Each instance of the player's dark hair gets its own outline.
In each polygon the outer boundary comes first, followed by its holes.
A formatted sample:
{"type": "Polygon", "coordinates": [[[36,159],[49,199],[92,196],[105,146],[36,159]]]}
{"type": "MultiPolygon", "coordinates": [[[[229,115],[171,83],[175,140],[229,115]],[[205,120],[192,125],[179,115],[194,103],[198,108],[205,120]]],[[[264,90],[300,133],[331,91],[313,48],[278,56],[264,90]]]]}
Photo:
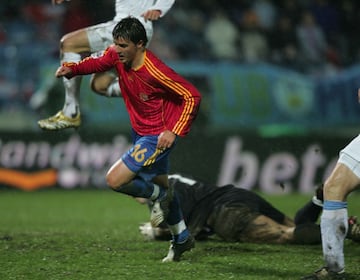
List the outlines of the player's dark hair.
{"type": "Polygon", "coordinates": [[[143,41],[143,45],[146,46],[147,42],[147,37],[145,29],[143,25],[137,18],[131,17],[127,17],[118,22],[117,24],[114,28],[112,34],[114,39],[122,38],[128,40],[129,40],[135,44],[140,43],[138,42],[143,41]]]}

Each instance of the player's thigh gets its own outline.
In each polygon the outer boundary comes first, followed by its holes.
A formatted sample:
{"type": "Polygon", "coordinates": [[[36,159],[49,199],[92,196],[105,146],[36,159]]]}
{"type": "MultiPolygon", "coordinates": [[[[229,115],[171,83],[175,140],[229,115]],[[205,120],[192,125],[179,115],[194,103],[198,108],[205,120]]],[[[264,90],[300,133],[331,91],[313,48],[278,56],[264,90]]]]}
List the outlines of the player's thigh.
{"type": "Polygon", "coordinates": [[[134,178],[136,174],[128,168],[126,164],[124,163],[122,159],[120,159],[112,165],[107,173],[106,178],[107,183],[110,187],[115,188],[119,187],[129,182],[134,178]]]}
{"type": "Polygon", "coordinates": [[[91,53],[99,52],[104,50],[112,44],[113,44],[113,38],[112,33],[113,29],[117,23],[117,22],[113,21],[109,21],[104,23],[103,23],[92,26],[85,28],[88,39],[90,49],[91,53]]]}
{"type": "Polygon", "coordinates": [[[67,34],[62,37],[60,43],[60,49],[62,53],[68,52],[81,53],[90,52],[90,47],[86,29],[80,29],[67,34]]]}
{"type": "Polygon", "coordinates": [[[165,187],[169,186],[168,175],[169,174],[161,174],[163,175],[158,175],[154,177],[152,181],[156,184],[160,185],[161,186],[165,186],[165,187]]]}
{"type": "MultiPolygon", "coordinates": [[[[129,149],[122,157],[123,162],[126,164],[129,169],[145,180],[148,181],[154,180],[154,178],[158,178],[156,180],[164,180],[164,176],[168,174],[169,168],[169,157],[171,152],[175,145],[172,145],[172,147],[162,150],[157,148],[158,135],[153,135],[141,136],[135,133],[134,134],[134,146],[129,149]]],[[[167,184],[163,184],[161,181],[160,185],[169,185],[167,184]]],[[[167,177],[166,180],[167,183],[167,177]]]]}
{"type": "Polygon", "coordinates": [[[224,205],[214,207],[214,209],[210,215],[207,222],[209,226],[213,229],[214,233],[224,240],[229,241],[241,241],[241,234],[247,226],[257,215],[247,207],[245,206],[241,207],[237,206],[235,207],[224,205]]]}
{"type": "Polygon", "coordinates": [[[293,235],[294,227],[290,227],[282,225],[263,215],[260,215],[250,222],[241,234],[240,238],[242,242],[265,243],[278,244],[287,243],[293,240],[293,235]]]}
{"type": "Polygon", "coordinates": [[[110,71],[106,72],[93,74],[91,77],[90,84],[92,90],[97,93],[102,95],[106,95],[107,93],[107,89],[112,82],[116,79],[116,75],[113,72],[110,71]]]}
{"type": "Polygon", "coordinates": [[[337,163],[333,171],[329,177],[325,182],[324,187],[324,200],[334,200],[345,201],[348,194],[352,191],[359,185],[360,181],[359,179],[349,167],[343,163],[337,163]]]}
{"type": "Polygon", "coordinates": [[[359,185],[360,181],[360,135],[356,136],[345,148],[340,151],[338,161],[334,169],[329,177],[326,181],[324,185],[324,198],[327,200],[339,200],[344,201],[349,193],[355,189],[359,185]]]}

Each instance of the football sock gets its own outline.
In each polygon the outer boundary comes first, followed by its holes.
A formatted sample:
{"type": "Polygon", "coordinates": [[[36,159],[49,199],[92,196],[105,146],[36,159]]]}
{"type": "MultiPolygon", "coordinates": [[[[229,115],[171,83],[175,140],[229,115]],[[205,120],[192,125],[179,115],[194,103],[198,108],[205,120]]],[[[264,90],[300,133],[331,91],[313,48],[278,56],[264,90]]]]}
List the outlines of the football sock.
{"type": "Polygon", "coordinates": [[[118,78],[117,78],[108,86],[106,94],[107,97],[121,97],[121,90],[119,84],[118,78]]]}
{"type": "Polygon", "coordinates": [[[161,187],[156,184],[153,184],[153,190],[151,195],[150,196],[150,200],[154,201],[161,196],[160,195],[165,192],[164,189],[165,188],[159,188],[161,187]]]}
{"type": "Polygon", "coordinates": [[[175,243],[182,243],[186,241],[189,236],[189,232],[183,219],[180,222],[174,225],[169,225],[169,229],[172,235],[173,235],[173,239],[175,243]]]}
{"type": "Polygon", "coordinates": [[[295,224],[298,225],[308,223],[316,223],[319,217],[322,210],[322,207],[317,205],[312,202],[314,201],[309,201],[309,202],[302,207],[302,208],[297,211],[294,220],[295,224]]]}
{"type": "Polygon", "coordinates": [[[344,239],[345,239],[348,227],[348,223],[347,202],[337,201],[331,201],[327,200],[324,201],[323,212],[321,216],[321,225],[322,245],[324,258],[327,266],[331,271],[338,272],[343,270],[345,265],[344,262],[344,239]]]}
{"type": "Polygon", "coordinates": [[[139,177],[135,177],[132,181],[127,184],[123,186],[114,191],[122,193],[135,197],[150,198],[154,191],[154,185],[152,182],[146,181],[139,177]]]}
{"type": "MultiPolygon", "coordinates": [[[[63,110],[64,115],[72,118],[76,117],[77,113],[79,113],[79,103],[80,87],[82,79],[82,76],[77,76],[70,79],[65,78],[64,76],[63,81],[63,82],[65,90],[65,100],[63,110]]],[[[73,62],[78,63],[81,59],[81,55],[76,53],[69,52],[65,52],[63,55],[62,61],[60,62],[73,62]]]]}
{"type": "Polygon", "coordinates": [[[166,222],[169,225],[174,225],[178,224],[182,219],[183,221],[183,216],[178,197],[175,191],[173,199],[170,204],[169,207],[169,213],[166,222]]]}

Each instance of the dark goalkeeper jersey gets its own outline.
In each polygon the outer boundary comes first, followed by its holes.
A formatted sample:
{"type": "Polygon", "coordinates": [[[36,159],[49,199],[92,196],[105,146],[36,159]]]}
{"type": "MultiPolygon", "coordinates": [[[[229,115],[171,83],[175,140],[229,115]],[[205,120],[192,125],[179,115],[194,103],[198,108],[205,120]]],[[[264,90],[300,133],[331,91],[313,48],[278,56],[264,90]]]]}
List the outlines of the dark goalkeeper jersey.
{"type": "Polygon", "coordinates": [[[170,182],[174,187],[179,198],[185,221],[187,224],[191,232],[195,235],[201,231],[206,226],[207,220],[211,213],[222,206],[237,207],[241,208],[246,207],[255,214],[268,216],[279,223],[283,222],[285,215],[256,193],[245,189],[238,188],[233,185],[227,185],[219,187],[214,185],[207,184],[200,181],[174,174],[169,177],[170,182]]]}

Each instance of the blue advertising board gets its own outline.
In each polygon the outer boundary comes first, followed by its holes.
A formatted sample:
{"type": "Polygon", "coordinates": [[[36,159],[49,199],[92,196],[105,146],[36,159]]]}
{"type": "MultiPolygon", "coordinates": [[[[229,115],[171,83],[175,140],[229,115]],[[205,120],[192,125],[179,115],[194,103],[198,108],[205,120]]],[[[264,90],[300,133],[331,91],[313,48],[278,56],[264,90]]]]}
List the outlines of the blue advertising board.
{"type": "MultiPolygon", "coordinates": [[[[360,66],[356,66],[330,77],[314,77],[305,75],[286,69],[267,64],[247,64],[188,62],[184,63],[170,63],[171,67],[189,80],[199,89],[203,96],[200,112],[201,124],[205,129],[216,130],[223,130],[256,129],[269,126],[283,126],[292,128],[309,130],[327,127],[336,128],[356,125],[360,119],[360,107],[357,100],[357,91],[360,86],[360,66]]],[[[84,76],[81,88],[81,107],[83,119],[83,125],[101,130],[129,128],[128,116],[122,98],[108,98],[100,96],[92,92],[89,85],[90,76],[84,76]]],[[[46,73],[53,73],[55,67],[48,64],[46,73]]],[[[63,105],[58,103],[59,108],[63,105]]]]}

